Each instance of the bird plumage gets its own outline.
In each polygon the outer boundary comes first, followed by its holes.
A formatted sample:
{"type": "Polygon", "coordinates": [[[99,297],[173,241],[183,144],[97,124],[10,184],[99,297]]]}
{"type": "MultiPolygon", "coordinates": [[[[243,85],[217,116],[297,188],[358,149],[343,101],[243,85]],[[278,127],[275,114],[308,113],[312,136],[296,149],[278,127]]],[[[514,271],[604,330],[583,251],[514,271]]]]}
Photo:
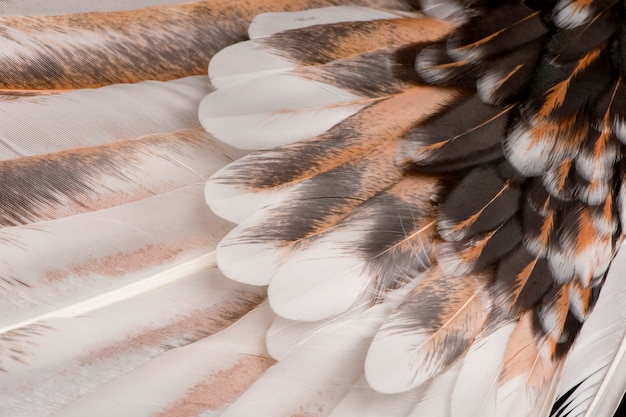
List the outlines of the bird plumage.
{"type": "Polygon", "coordinates": [[[7,1],[1,21],[0,175],[0,288],[4,298],[0,342],[0,395],[4,412],[14,416],[150,415],[271,416],[611,416],[624,392],[626,323],[621,256],[624,192],[624,4],[616,1],[521,1],[395,0],[211,1],[155,6],[139,0],[132,5],[60,2],[51,9],[7,1]]]}

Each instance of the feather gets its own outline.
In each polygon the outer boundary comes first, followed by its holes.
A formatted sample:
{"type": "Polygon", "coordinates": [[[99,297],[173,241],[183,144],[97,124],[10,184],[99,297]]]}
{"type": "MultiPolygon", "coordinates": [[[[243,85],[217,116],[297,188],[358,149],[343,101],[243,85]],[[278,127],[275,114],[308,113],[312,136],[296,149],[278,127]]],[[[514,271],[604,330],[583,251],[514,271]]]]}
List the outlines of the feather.
{"type": "Polygon", "coordinates": [[[50,90],[95,87],[114,83],[135,82],[148,79],[169,80],[186,76],[203,74],[212,55],[225,46],[245,39],[247,25],[256,14],[279,9],[296,9],[313,5],[324,5],[323,1],[305,1],[276,4],[269,0],[252,3],[222,1],[202,1],[104,13],[29,17],[13,16],[0,18],[1,37],[0,48],[6,53],[0,69],[5,76],[0,83],[0,89],[11,91],[28,90],[50,90]],[[47,47],[32,47],[39,44],[47,47]],[[184,54],[185,59],[177,59],[184,54]]]}
{"type": "Polygon", "coordinates": [[[187,129],[167,134],[155,134],[126,141],[118,141],[95,147],[75,149],[49,154],[4,161],[0,161],[0,181],[4,185],[1,192],[0,224],[10,226],[60,218],[128,203],[171,191],[205,180],[229,160],[208,133],[200,129],[187,129]]]}
{"type": "Polygon", "coordinates": [[[438,375],[442,370],[451,365],[469,348],[485,323],[488,300],[484,299],[483,294],[485,277],[471,276],[461,279],[444,275],[435,269],[413,291],[383,325],[370,346],[365,367],[368,381],[373,388],[386,393],[403,392],[420,385],[438,375]]]}
{"type": "Polygon", "coordinates": [[[169,82],[148,81],[132,85],[115,85],[92,90],[82,90],[56,95],[20,98],[14,101],[0,101],[0,159],[7,159],[44,154],[81,147],[92,146],[155,133],[167,133],[186,128],[200,127],[194,112],[202,97],[210,91],[210,85],[204,77],[190,77],[169,82]]]}
{"type": "Polygon", "coordinates": [[[486,331],[480,335],[468,351],[460,366],[460,371],[451,396],[451,407],[452,415],[462,417],[473,417],[485,415],[495,415],[498,402],[496,395],[496,389],[498,385],[498,378],[502,370],[505,353],[512,332],[515,326],[511,324],[507,324],[490,334],[486,331]]]}
{"type": "Polygon", "coordinates": [[[297,12],[283,13],[266,13],[256,16],[248,28],[248,34],[251,39],[266,38],[284,31],[321,25],[328,26],[335,23],[348,22],[371,21],[381,19],[391,19],[403,16],[404,14],[397,11],[389,10],[381,10],[364,7],[356,7],[336,6],[338,7],[319,8],[297,12]]]}
{"type": "Polygon", "coordinates": [[[241,149],[267,149],[292,142],[311,138],[322,133],[340,121],[352,115],[367,106],[370,102],[350,93],[319,83],[287,75],[274,75],[260,79],[253,79],[245,83],[238,84],[223,92],[219,91],[203,100],[200,107],[200,120],[208,131],[235,147],[241,149]],[[313,125],[310,120],[318,117],[325,122],[313,125]],[[287,126],[298,126],[297,130],[287,128],[287,126]]]}
{"type": "Polygon", "coordinates": [[[223,417],[249,415],[262,404],[264,415],[270,416],[293,415],[312,413],[323,415],[333,409],[363,371],[363,360],[368,346],[363,340],[369,340],[380,323],[381,315],[377,313],[382,309],[373,309],[363,314],[355,314],[334,324],[324,326],[312,333],[308,339],[294,348],[274,366],[253,384],[249,390],[222,414],[223,417]],[[269,403],[265,402],[267,397],[273,393],[277,386],[286,394],[269,403]]]}
{"type": "Polygon", "coordinates": [[[196,185],[134,203],[80,215],[29,225],[5,228],[0,231],[2,252],[6,257],[1,266],[3,280],[1,289],[7,300],[3,307],[3,317],[8,323],[19,322],[62,306],[73,304],[83,297],[92,296],[104,290],[130,283],[159,271],[170,262],[187,260],[211,250],[228,229],[228,225],[208,216],[198,219],[195,214],[204,210],[200,186],[196,185]],[[152,210],[158,210],[159,216],[144,216],[152,210]],[[46,254],[33,259],[31,253],[46,254]],[[90,230],[90,234],[83,233],[86,228],[90,230]]]}
{"type": "Polygon", "coordinates": [[[622,313],[616,254],[623,239],[624,199],[624,4],[613,0],[572,0],[505,2],[478,0],[300,0],[164,2],[51,2],[39,10],[37,0],[21,4],[8,0],[0,5],[0,49],[4,51],[0,103],[0,286],[5,302],[0,308],[0,415],[248,416],[513,416],[610,415],[624,389],[622,313]],[[208,63],[213,86],[203,77],[208,63]],[[244,40],[216,55],[220,48],[244,40]]]}
{"type": "MultiPolygon", "coordinates": [[[[411,126],[414,121],[425,118],[443,102],[447,101],[450,96],[448,92],[430,88],[415,88],[391,98],[369,106],[358,114],[331,129],[325,134],[308,141],[306,146],[297,144],[261,153],[253,153],[226,167],[211,178],[206,187],[205,191],[208,203],[212,210],[221,216],[237,223],[242,222],[260,209],[277,201],[290,201],[284,193],[293,185],[310,182],[317,176],[356,162],[359,159],[375,152],[389,139],[411,126]],[[381,120],[393,119],[394,123],[367,124],[367,120],[374,116],[381,120]],[[414,100],[429,103],[421,107],[408,105],[414,100]],[[278,173],[272,177],[266,176],[270,170],[278,173]]],[[[390,176],[392,181],[397,175],[397,170],[392,167],[391,174],[383,175],[378,162],[376,172],[372,174],[372,179],[377,176],[377,183],[370,187],[381,188],[390,181],[381,179],[390,176]]]]}
{"type": "Polygon", "coordinates": [[[503,362],[503,368],[499,375],[496,396],[499,402],[492,415],[499,415],[503,413],[508,415],[523,416],[531,415],[537,404],[541,404],[541,398],[547,393],[551,392],[550,388],[553,383],[553,374],[559,370],[558,362],[554,361],[552,351],[556,346],[553,340],[542,338],[537,339],[533,331],[530,314],[526,313],[520,320],[512,331],[503,362]]]}
{"type": "MultiPolygon", "coordinates": [[[[308,135],[297,133],[271,143],[260,143],[259,148],[280,147],[250,155],[219,173],[206,186],[207,201],[217,212],[241,224],[218,247],[218,264],[230,278],[267,287],[271,308],[284,319],[335,322],[367,302],[374,304],[388,292],[408,284],[417,286],[384,323],[371,344],[365,364],[366,381],[378,392],[393,393],[426,389],[453,369],[460,370],[467,354],[477,349],[500,351],[502,357],[481,383],[481,399],[490,402],[488,413],[545,414],[553,400],[563,360],[593,300],[589,287],[601,283],[620,232],[615,226],[611,172],[620,157],[610,132],[610,110],[601,115],[604,124],[586,128],[571,115],[587,100],[602,101],[604,109],[614,108],[605,92],[613,83],[604,64],[609,55],[597,51],[611,36],[597,35],[597,21],[577,32],[592,37],[578,48],[567,43],[577,35],[559,30],[553,37],[541,19],[543,11],[534,5],[490,7],[484,2],[442,2],[436,6],[426,1],[423,9],[465,24],[444,41],[425,47],[416,43],[375,49],[350,55],[334,55],[336,38],[319,54],[320,42],[305,36],[309,27],[304,22],[292,30],[274,31],[224,55],[213,103],[243,94],[244,86],[294,76],[371,100],[372,104],[339,121],[330,118],[308,135]],[[377,151],[383,145],[364,137],[359,148],[345,139],[346,129],[361,117],[425,83],[441,84],[449,96],[430,113],[397,133],[393,142],[395,169],[373,169],[388,153],[362,153],[371,142],[377,151]],[[402,229],[409,236],[401,213],[386,196],[407,195],[428,177],[439,180],[436,190],[426,190],[433,204],[429,210],[409,212],[414,224],[423,225],[427,240],[414,243],[409,239],[385,242],[386,231],[402,229]],[[225,69],[236,54],[250,50],[263,62],[258,70],[239,61],[235,75],[230,79],[225,69]],[[500,72],[487,90],[475,94],[494,60],[500,72]],[[383,172],[380,187],[364,186],[360,174],[383,172]],[[401,247],[421,248],[413,253],[419,264],[390,254],[401,247]],[[370,242],[366,258],[352,245],[355,241],[370,242]],[[360,162],[345,163],[344,150],[354,150],[360,162]],[[598,93],[587,92],[594,74],[598,74],[598,93]],[[411,62],[414,58],[417,71],[396,69],[411,62]],[[557,72],[547,57],[562,63],[561,73],[557,72]],[[586,168],[599,164],[609,169],[596,172],[586,168]],[[311,46],[305,50],[296,47],[306,38],[311,46]],[[564,129],[568,144],[556,134],[564,129]],[[335,141],[331,149],[324,144],[330,137],[335,141]],[[402,265],[399,275],[388,270],[402,265]],[[373,207],[393,208],[388,213],[373,207]],[[344,179],[357,180],[358,188],[344,179]],[[228,209],[234,203],[242,209],[228,209]]],[[[281,344],[302,346],[324,325],[284,325],[277,334],[281,344]]],[[[433,393],[432,405],[416,407],[445,415],[449,408],[441,404],[443,396],[433,393]]],[[[231,130],[213,131],[214,135],[233,144],[240,140],[231,130]]],[[[451,376],[440,390],[451,394],[457,376],[451,376]]],[[[291,348],[282,346],[272,348],[282,360],[291,348]]],[[[328,24],[329,37],[345,23],[328,24]]],[[[205,128],[219,127],[221,121],[204,120],[205,128]]],[[[380,25],[392,25],[403,19],[385,19],[380,25]]],[[[291,106],[294,95],[280,101],[291,106]]],[[[283,132],[270,131],[272,139],[283,132]]],[[[342,407],[351,410],[348,399],[342,407]]]]}
{"type": "Polygon", "coordinates": [[[624,283],[620,273],[623,268],[623,259],[618,256],[614,262],[594,308],[583,326],[581,333],[565,363],[562,380],[558,390],[559,398],[551,414],[555,416],[572,416],[613,415],[623,395],[625,380],[623,363],[625,350],[626,321],[624,317],[623,299],[624,283]]]}
{"type": "Polygon", "coordinates": [[[419,396],[419,401],[411,412],[407,417],[419,417],[424,415],[428,415],[434,417],[447,417],[451,416],[451,411],[450,398],[452,397],[454,386],[459,374],[459,362],[448,369],[428,383],[417,389],[419,396]]]}
{"type": "Polygon", "coordinates": [[[179,348],[170,350],[125,375],[120,376],[113,382],[83,396],[60,412],[65,416],[83,416],[86,412],[98,416],[106,416],[112,413],[124,415],[130,411],[137,416],[169,415],[174,412],[189,416],[195,413],[219,410],[246,388],[249,383],[272,364],[272,360],[267,358],[263,345],[263,334],[272,316],[268,309],[261,306],[245,316],[235,324],[224,331],[204,338],[179,348]]]}
{"type": "MultiPolygon", "coordinates": [[[[60,316],[60,310],[25,327],[4,333],[0,349],[3,353],[1,381],[3,402],[0,409],[4,413],[16,416],[45,416],[66,405],[84,402],[83,396],[92,396],[91,407],[101,409],[105,402],[96,407],[92,397],[100,398],[104,386],[111,381],[116,386],[120,377],[137,380],[145,364],[173,349],[199,341],[215,333],[243,315],[262,298],[263,293],[248,290],[223,278],[216,270],[205,267],[194,273],[177,268],[182,273],[174,274],[176,267],[159,275],[176,283],[152,292],[146,292],[147,279],[131,285],[138,290],[132,295],[128,286],[98,296],[108,295],[109,306],[105,307],[95,299],[84,300],[82,309],[66,310],[65,318],[60,316]],[[8,358],[8,351],[20,352],[15,361],[8,358]],[[171,299],[184,298],[186,303],[171,304],[171,299]],[[123,297],[134,296],[123,301],[123,297]]],[[[160,374],[151,387],[152,392],[160,385],[166,386],[161,367],[160,374]]],[[[259,326],[260,342],[265,331],[259,326]]],[[[181,384],[183,378],[175,378],[176,384],[181,384]]],[[[189,358],[193,363],[199,360],[189,358]]],[[[137,392],[138,386],[131,391],[137,392]]]]}
{"type": "Polygon", "coordinates": [[[415,392],[410,392],[390,395],[377,392],[370,388],[365,378],[361,378],[352,386],[350,392],[345,395],[341,401],[332,411],[328,417],[349,417],[357,415],[364,417],[373,417],[384,415],[391,417],[401,417],[408,416],[415,404],[418,400],[415,392]]]}

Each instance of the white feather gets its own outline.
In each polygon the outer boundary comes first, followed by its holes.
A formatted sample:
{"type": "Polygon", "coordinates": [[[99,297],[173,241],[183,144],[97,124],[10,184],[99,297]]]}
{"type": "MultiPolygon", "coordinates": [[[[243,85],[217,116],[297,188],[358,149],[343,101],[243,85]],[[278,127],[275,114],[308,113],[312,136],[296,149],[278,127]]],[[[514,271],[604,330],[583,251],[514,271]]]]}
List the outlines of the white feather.
{"type": "Polygon", "coordinates": [[[579,26],[589,21],[592,16],[592,11],[589,4],[581,7],[581,3],[584,2],[569,0],[560,0],[554,8],[553,15],[554,21],[558,27],[565,29],[571,29],[579,26]]]}
{"type": "Polygon", "coordinates": [[[549,166],[549,159],[554,145],[550,138],[534,138],[530,131],[530,128],[523,123],[519,123],[518,125],[513,127],[505,141],[504,148],[507,158],[516,169],[524,175],[529,176],[542,176],[549,166]]]}
{"type": "Polygon", "coordinates": [[[333,408],[346,392],[354,381],[362,374],[362,366],[367,346],[367,338],[358,332],[355,334],[339,325],[326,331],[317,333],[306,343],[295,349],[268,371],[236,402],[224,412],[223,417],[236,417],[253,415],[261,408],[265,417],[292,415],[311,413],[323,413],[333,408]],[[277,391],[282,392],[280,396],[274,395],[277,391]]]}
{"type": "Polygon", "coordinates": [[[454,387],[454,391],[451,396],[451,409],[453,417],[481,417],[485,415],[497,415],[498,400],[495,394],[498,382],[498,378],[503,365],[503,361],[510,336],[515,326],[513,323],[501,327],[491,334],[479,337],[472,345],[462,362],[459,375],[454,387]]]}
{"type": "Polygon", "coordinates": [[[341,313],[351,308],[362,295],[373,277],[364,271],[366,263],[364,259],[359,259],[350,249],[353,242],[361,241],[363,237],[360,233],[344,231],[335,233],[315,241],[311,247],[298,253],[277,270],[268,287],[268,297],[273,310],[280,316],[294,320],[315,321],[325,319],[341,313]]]}
{"type": "Polygon", "coordinates": [[[378,417],[382,416],[389,417],[406,417],[414,408],[418,400],[417,395],[413,390],[402,394],[382,394],[371,389],[363,376],[354,384],[349,392],[333,410],[328,417],[378,417]]]}
{"type": "Polygon", "coordinates": [[[451,417],[451,404],[450,400],[453,394],[454,387],[459,374],[461,362],[458,362],[452,366],[434,379],[429,383],[420,387],[416,390],[419,394],[419,400],[416,406],[407,417],[421,417],[425,416],[432,417],[451,417]]]}
{"type": "Polygon", "coordinates": [[[174,261],[182,262],[211,251],[230,226],[210,213],[204,204],[200,184],[122,206],[32,225],[0,229],[1,276],[8,278],[0,284],[0,291],[6,301],[0,307],[0,326],[9,326],[14,323],[32,319],[114,288],[128,284],[168,268],[168,263],[174,261]]]}
{"type": "Polygon", "coordinates": [[[422,9],[426,15],[432,16],[438,19],[450,21],[456,24],[462,24],[469,18],[463,4],[455,0],[421,0],[422,9]]]}
{"type": "MultiPolygon", "coordinates": [[[[3,355],[0,361],[6,372],[0,373],[0,397],[4,398],[0,405],[0,414],[15,417],[33,417],[46,416],[86,394],[98,390],[104,385],[132,372],[150,360],[172,348],[188,344],[220,329],[230,323],[221,319],[219,312],[230,310],[235,312],[238,300],[247,298],[249,290],[224,278],[216,269],[199,269],[196,273],[177,267],[139,282],[82,302],[87,309],[75,310],[65,318],[46,318],[28,327],[5,333],[0,338],[0,351],[7,351],[12,347],[21,349],[23,354],[17,362],[3,355]],[[159,275],[166,277],[172,285],[149,292],[159,275]],[[112,304],[106,308],[98,301],[103,299],[105,294],[112,304]],[[129,286],[142,291],[128,292],[129,286]],[[212,316],[213,320],[206,320],[206,316],[212,316]],[[132,299],[123,299],[131,295],[132,299]],[[184,303],[176,302],[183,299],[184,303]]],[[[194,261],[199,268],[203,265],[194,261]]]]}
{"type": "Polygon", "coordinates": [[[279,74],[255,79],[234,85],[230,88],[216,91],[205,98],[201,103],[199,109],[199,118],[205,129],[221,140],[239,149],[267,149],[315,137],[370,104],[372,100],[367,100],[346,91],[318,82],[286,74],[279,74]]]}
{"type": "Polygon", "coordinates": [[[406,293],[406,289],[396,291],[395,297],[388,298],[385,302],[371,306],[366,303],[361,303],[356,307],[345,313],[329,319],[315,322],[297,321],[286,319],[279,316],[275,319],[267,335],[267,347],[270,354],[278,360],[282,360],[299,347],[307,344],[318,334],[339,334],[347,332],[369,338],[373,337],[383,321],[393,310],[402,299],[399,293],[406,293]]]}
{"type": "Polygon", "coordinates": [[[610,417],[617,408],[626,388],[626,283],[623,272],[626,267],[626,254],[622,248],[613,261],[598,301],[584,325],[565,363],[562,379],[558,392],[559,396],[563,395],[571,388],[581,383],[564,406],[568,416],[585,417],[610,417]]]}
{"type": "Polygon", "coordinates": [[[268,363],[263,345],[263,335],[273,316],[270,310],[262,307],[255,310],[231,327],[215,335],[183,347],[169,351],[141,367],[105,386],[84,396],[61,411],[62,417],[82,417],[87,415],[95,417],[112,415],[134,417],[161,415],[174,415],[182,410],[196,409],[196,413],[215,411],[235,399],[237,392],[246,388],[238,378],[246,380],[245,371],[254,373],[255,364],[258,372],[263,370],[263,365],[268,363]]]}
{"type": "Polygon", "coordinates": [[[256,41],[246,41],[227,47],[216,54],[209,63],[209,75],[213,86],[217,89],[223,89],[256,78],[279,73],[295,68],[295,64],[275,53],[260,42],[256,41]]]}
{"type": "Polygon", "coordinates": [[[278,248],[272,242],[262,243],[246,241],[243,233],[248,225],[256,224],[258,220],[262,218],[263,212],[259,212],[240,225],[231,230],[219,244],[216,251],[219,269],[228,277],[236,281],[253,285],[268,285],[273,275],[280,264],[282,258],[287,256],[287,248],[278,248]]]}
{"type": "Polygon", "coordinates": [[[0,101],[0,160],[50,153],[68,149],[96,145],[156,133],[174,131],[187,128],[200,127],[196,115],[196,109],[201,100],[211,89],[206,77],[196,76],[168,82],[147,81],[134,84],[114,85],[91,90],[81,90],[41,97],[27,97],[12,101],[0,101]]]}
{"type": "Polygon", "coordinates": [[[386,11],[363,7],[349,6],[336,6],[295,12],[267,13],[261,14],[254,18],[248,30],[249,37],[252,39],[264,38],[283,31],[318,25],[330,24],[344,22],[367,21],[381,19],[393,19],[406,15],[400,12],[386,11]]]}
{"type": "Polygon", "coordinates": [[[235,174],[238,170],[237,166],[227,165],[213,176],[205,185],[205,196],[207,203],[213,212],[219,216],[227,220],[237,224],[243,223],[247,219],[255,214],[260,212],[265,208],[282,201],[289,201],[289,191],[285,189],[274,188],[270,190],[265,190],[257,192],[251,192],[235,183],[230,182],[226,184],[220,182],[220,176],[229,176],[234,170],[235,174]]]}

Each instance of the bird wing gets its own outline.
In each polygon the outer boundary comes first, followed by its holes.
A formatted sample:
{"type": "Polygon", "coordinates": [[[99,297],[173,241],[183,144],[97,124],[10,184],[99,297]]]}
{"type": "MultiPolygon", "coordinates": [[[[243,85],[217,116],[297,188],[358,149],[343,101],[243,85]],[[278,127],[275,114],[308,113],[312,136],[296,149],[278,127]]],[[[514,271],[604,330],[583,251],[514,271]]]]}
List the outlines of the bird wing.
{"type": "Polygon", "coordinates": [[[10,416],[158,415],[195,416],[475,416],[612,415],[624,390],[625,285],[617,252],[622,240],[623,170],[621,155],[624,141],[622,63],[623,4],[610,1],[505,2],[423,1],[418,5],[398,0],[200,1],[193,3],[150,0],[83,2],[4,1],[0,8],[0,94],[0,290],[3,294],[0,330],[0,410],[10,416]]]}

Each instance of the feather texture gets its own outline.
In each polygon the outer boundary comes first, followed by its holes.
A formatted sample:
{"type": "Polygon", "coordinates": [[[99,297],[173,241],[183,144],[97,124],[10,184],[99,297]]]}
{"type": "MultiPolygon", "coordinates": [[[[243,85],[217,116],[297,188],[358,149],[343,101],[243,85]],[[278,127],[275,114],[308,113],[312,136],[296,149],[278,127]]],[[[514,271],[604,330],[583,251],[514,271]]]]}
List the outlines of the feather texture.
{"type": "Polygon", "coordinates": [[[626,6],[614,0],[503,1],[453,0],[297,0],[167,2],[163,0],[18,2],[7,0],[0,7],[0,294],[0,413],[21,416],[290,416],[294,417],[411,416],[610,416],[624,391],[624,322],[620,268],[624,223],[624,66],[626,6]]]}
{"type": "MultiPolygon", "coordinates": [[[[433,38],[395,39],[395,43],[358,50],[363,42],[352,42],[353,47],[334,49],[344,40],[337,29],[351,27],[350,36],[368,26],[355,12],[355,24],[348,25],[343,8],[337,22],[328,23],[325,43],[308,36],[306,24],[279,23],[253,40],[225,52],[214,64],[217,91],[206,100],[241,100],[244,85],[281,84],[282,78],[295,76],[325,84],[336,95],[337,89],[372,100],[372,104],[347,117],[327,117],[304,134],[267,129],[269,118],[260,119],[244,136],[250,140],[252,129],[263,133],[255,148],[276,148],[254,153],[223,169],[207,184],[206,197],[214,211],[240,224],[218,247],[218,264],[229,277],[246,282],[267,285],[271,308],[285,320],[335,322],[366,303],[379,303],[390,291],[415,286],[375,334],[364,365],[367,383],[379,392],[392,394],[417,390],[419,399],[414,412],[432,415],[546,415],[555,397],[563,362],[591,308],[621,239],[621,226],[616,222],[621,148],[611,121],[617,88],[615,56],[600,51],[615,35],[614,15],[599,7],[587,25],[550,30],[549,20],[560,13],[558,7],[531,4],[441,1],[422,3],[424,13],[453,23],[432,32],[433,38]],[[378,120],[359,121],[361,115],[371,114],[430,84],[439,85],[437,106],[415,100],[412,108],[429,109],[401,129],[390,131],[395,140],[375,143],[365,134],[350,141],[353,123],[377,126],[378,120]],[[471,390],[466,388],[473,372],[470,363],[485,354],[499,358],[471,390]],[[387,196],[411,196],[411,189],[425,191],[411,200],[410,223],[387,196]],[[227,74],[228,62],[247,50],[261,62],[257,70],[243,61],[233,63],[236,75],[227,74]],[[371,156],[382,162],[388,155],[377,150],[392,149],[389,167],[372,169],[371,156]],[[442,403],[455,395],[472,401],[472,407],[442,403]],[[373,172],[381,173],[374,188],[362,180],[373,172]],[[401,241],[384,238],[392,229],[404,232],[401,241]],[[366,242],[367,258],[355,248],[354,242],[366,242]],[[590,112],[584,102],[602,103],[597,111],[590,112]],[[289,46],[307,39],[306,51],[289,46]],[[574,45],[573,38],[587,36],[587,41],[574,45]],[[434,188],[424,188],[428,178],[436,182],[434,188]],[[377,153],[362,154],[372,143],[377,153]],[[413,230],[425,236],[414,241],[413,230]]],[[[204,126],[221,139],[240,147],[240,134],[233,129],[217,130],[222,122],[205,119],[204,126]]],[[[381,19],[378,29],[411,20],[408,26],[427,23],[421,16],[381,19]]],[[[307,15],[312,20],[311,33],[319,28],[313,22],[327,20],[328,9],[307,15]]],[[[297,344],[310,342],[308,336],[281,336],[297,344]]],[[[350,393],[336,410],[351,410],[350,393]]],[[[289,107],[298,94],[280,100],[289,107]]],[[[319,326],[302,327],[307,335],[319,326]]],[[[286,352],[276,349],[279,359],[286,352]]],[[[291,329],[288,321],[280,329],[291,329]]]]}

